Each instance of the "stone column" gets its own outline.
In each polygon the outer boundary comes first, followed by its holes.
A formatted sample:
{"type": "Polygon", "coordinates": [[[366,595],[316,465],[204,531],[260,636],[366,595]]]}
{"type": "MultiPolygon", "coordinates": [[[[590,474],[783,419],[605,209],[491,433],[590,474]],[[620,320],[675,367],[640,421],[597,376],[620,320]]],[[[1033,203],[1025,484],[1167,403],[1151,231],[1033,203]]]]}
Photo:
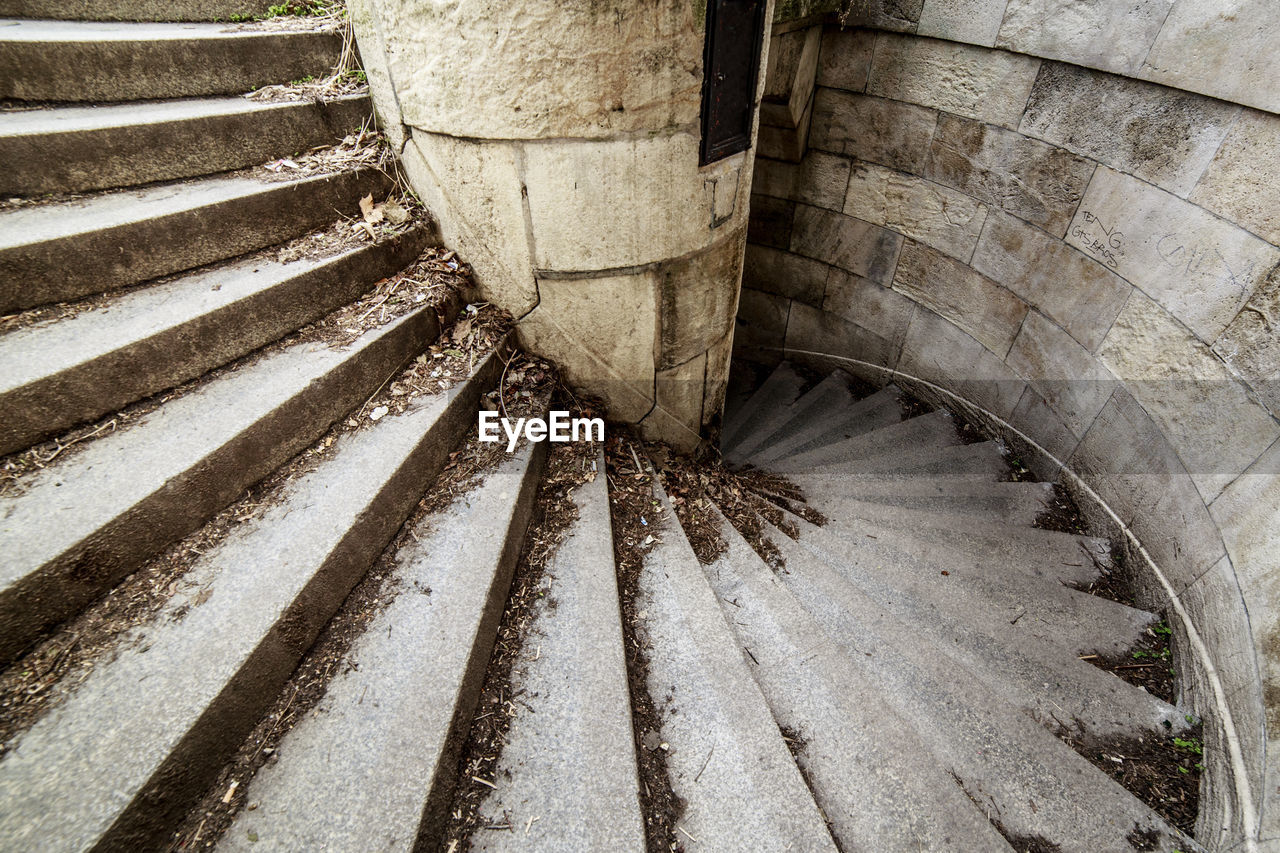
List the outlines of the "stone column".
{"type": "Polygon", "coordinates": [[[699,167],[705,1],[670,0],[352,0],[352,15],[380,120],[400,152],[410,183],[440,220],[445,237],[474,267],[483,295],[516,315],[524,345],[559,362],[571,384],[604,398],[614,418],[640,424],[645,434],[688,449],[721,416],[745,242],[753,150],[699,167]]]}

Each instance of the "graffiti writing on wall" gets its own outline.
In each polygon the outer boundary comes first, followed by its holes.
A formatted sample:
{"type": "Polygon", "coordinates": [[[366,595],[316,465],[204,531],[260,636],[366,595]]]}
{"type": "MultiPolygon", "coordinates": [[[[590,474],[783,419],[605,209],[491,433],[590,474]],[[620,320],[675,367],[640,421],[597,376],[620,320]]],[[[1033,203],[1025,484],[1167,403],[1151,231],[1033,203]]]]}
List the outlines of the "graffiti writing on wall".
{"type": "Polygon", "coordinates": [[[1070,236],[1080,242],[1081,247],[1112,269],[1116,269],[1120,258],[1124,256],[1123,245],[1123,233],[1114,225],[1109,227],[1095,215],[1088,211],[1082,211],[1080,221],[1071,228],[1070,236]]]}

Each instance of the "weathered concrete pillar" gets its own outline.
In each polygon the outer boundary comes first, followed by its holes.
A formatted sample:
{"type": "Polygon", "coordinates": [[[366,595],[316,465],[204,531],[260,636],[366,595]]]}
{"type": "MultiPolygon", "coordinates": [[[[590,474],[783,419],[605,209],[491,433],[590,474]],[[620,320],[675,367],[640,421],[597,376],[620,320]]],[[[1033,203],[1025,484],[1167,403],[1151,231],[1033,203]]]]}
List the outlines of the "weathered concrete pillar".
{"type": "Polygon", "coordinates": [[[699,152],[706,3],[693,0],[354,0],[353,20],[381,122],[401,151],[410,182],[441,222],[445,238],[472,263],[485,296],[515,314],[525,345],[560,362],[572,384],[604,397],[614,417],[641,424],[645,433],[688,448],[720,415],[728,369],[745,239],[753,152],[749,150],[700,167],[699,152]]]}

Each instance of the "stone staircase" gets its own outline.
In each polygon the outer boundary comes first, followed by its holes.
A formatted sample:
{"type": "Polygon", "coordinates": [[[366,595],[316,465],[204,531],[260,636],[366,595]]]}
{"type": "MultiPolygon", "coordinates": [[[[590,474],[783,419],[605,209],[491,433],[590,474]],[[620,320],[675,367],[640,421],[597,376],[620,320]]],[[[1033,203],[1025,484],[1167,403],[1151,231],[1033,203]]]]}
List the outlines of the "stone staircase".
{"type": "MultiPolygon", "coordinates": [[[[613,432],[603,444],[523,444],[510,454],[475,441],[478,408],[533,416],[558,403],[552,367],[508,344],[507,324],[491,307],[468,305],[462,266],[387,173],[385,160],[311,151],[359,149],[368,130],[366,94],[253,102],[247,90],[331,75],[347,48],[332,28],[201,23],[199,10],[166,8],[154,15],[193,23],[10,20],[0,30],[0,149],[6,161],[0,221],[0,734],[0,850],[762,849],[1099,851],[1200,849],[1069,743],[1162,742],[1191,728],[1187,714],[1084,660],[1127,655],[1158,627],[1158,617],[1083,591],[1111,568],[1108,542],[1032,526],[1055,497],[1047,484],[1006,481],[1010,466],[996,442],[966,443],[948,413],[922,411],[891,386],[864,397],[842,372],[813,383],[784,363],[756,389],[738,388],[725,415],[723,456],[744,474],[682,460],[613,432]],[[705,469],[744,487],[737,504],[678,484],[705,469]]],[[[111,0],[94,0],[71,17],[127,17],[111,0]]],[[[8,13],[60,16],[65,8],[19,2],[8,13]]]]}

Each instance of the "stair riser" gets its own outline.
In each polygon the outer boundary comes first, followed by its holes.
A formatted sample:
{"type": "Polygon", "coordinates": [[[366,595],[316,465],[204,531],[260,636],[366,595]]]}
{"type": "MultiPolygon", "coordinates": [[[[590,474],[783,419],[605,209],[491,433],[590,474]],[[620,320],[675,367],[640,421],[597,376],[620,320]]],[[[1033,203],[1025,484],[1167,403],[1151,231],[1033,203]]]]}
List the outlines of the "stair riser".
{"type": "Polygon", "coordinates": [[[441,327],[433,311],[424,311],[410,317],[368,347],[358,358],[349,359],[240,432],[235,438],[189,466],[184,473],[115,516],[110,522],[0,591],[0,661],[6,661],[22,651],[44,630],[66,619],[103,594],[146,559],[197,528],[236,497],[319,437],[330,425],[360,403],[389,376],[438,336],[441,327]]]}
{"type": "Polygon", "coordinates": [[[423,229],[366,251],[349,254],[242,300],[112,351],[94,359],[0,394],[0,409],[11,414],[0,426],[0,454],[17,451],[79,423],[91,421],[137,400],[195,378],[284,336],[359,296],[377,280],[394,274],[417,257],[425,246],[436,241],[436,232],[423,229]]]}
{"type": "Polygon", "coordinates": [[[102,21],[169,21],[182,22],[228,21],[235,15],[246,17],[265,14],[271,4],[268,0],[215,0],[211,2],[194,2],[190,0],[174,3],[157,0],[76,0],[64,3],[57,0],[6,0],[0,3],[0,16],[18,18],[102,21]]]}
{"type": "Polygon", "coordinates": [[[196,208],[92,231],[41,240],[37,234],[27,243],[0,250],[0,312],[9,312],[113,290],[271,246],[331,223],[338,215],[355,213],[360,196],[384,193],[391,187],[391,180],[377,171],[343,172],[299,183],[263,184],[261,191],[196,208]]]}
{"type": "Polygon", "coordinates": [[[30,133],[0,136],[0,161],[24,164],[22,169],[5,170],[0,176],[0,194],[12,197],[64,192],[83,192],[189,178],[245,168],[333,142],[356,130],[372,113],[368,97],[354,97],[320,104],[309,102],[282,104],[270,109],[170,121],[60,132],[53,123],[30,133]]]}
{"type": "Polygon", "coordinates": [[[336,65],[342,50],[342,38],[336,33],[278,32],[265,34],[246,34],[240,38],[122,39],[83,41],[0,41],[0,99],[27,101],[88,102],[111,102],[245,93],[261,86],[326,75],[336,65]]]}
{"type": "MultiPolygon", "coordinates": [[[[100,804],[105,793],[95,788],[112,785],[110,827],[102,830],[102,817],[41,814],[30,819],[62,847],[121,850],[159,849],[193,800],[202,793],[274,701],[299,660],[395,534],[421,496],[423,488],[439,474],[460,437],[472,426],[481,393],[496,384],[503,362],[493,356],[480,365],[472,379],[451,394],[443,411],[424,410],[411,422],[378,424],[374,434],[349,438],[346,448],[360,447],[366,460],[373,446],[384,460],[360,469],[372,480],[354,488],[356,501],[334,498],[334,484],[353,477],[338,455],[312,491],[290,496],[271,520],[278,524],[291,517],[299,519],[297,535],[311,531],[326,544],[281,572],[286,594],[267,611],[254,599],[263,581],[251,578],[253,558],[269,562],[282,545],[270,539],[271,524],[260,527],[250,549],[243,544],[227,565],[213,565],[210,600],[181,622],[161,622],[151,629],[156,655],[197,655],[204,632],[251,631],[248,644],[233,640],[224,647],[231,660],[215,675],[167,670],[169,657],[157,658],[160,671],[136,652],[127,651],[117,663],[130,678],[105,670],[101,681],[84,686],[103,707],[68,704],[64,725],[75,733],[69,745],[60,741],[56,730],[33,729],[24,745],[48,760],[53,778],[34,782],[37,786],[56,785],[75,761],[76,743],[91,739],[99,711],[105,719],[129,712],[133,679],[141,672],[152,675],[135,689],[155,704],[159,681],[186,686],[197,698],[176,703],[174,716],[160,726],[177,740],[171,748],[153,738],[138,745],[140,758],[123,771],[95,767],[93,786],[81,796],[100,804]],[[193,677],[223,679],[214,683],[193,683],[193,677]],[[333,512],[307,511],[317,502],[333,512]],[[198,612],[203,606],[216,608],[205,616],[198,612]]],[[[12,791],[43,768],[21,758],[0,765],[0,780],[12,791]]],[[[9,833],[29,832],[28,825],[21,820],[6,823],[9,833]]],[[[106,750],[131,748],[114,741],[106,750]]],[[[21,804],[20,811],[33,808],[29,800],[21,804]]]]}
{"type": "Polygon", "coordinates": [[[766,467],[773,463],[863,434],[902,422],[901,406],[896,396],[886,390],[863,400],[847,411],[842,419],[834,425],[826,419],[819,419],[795,434],[774,444],[767,445],[756,451],[749,461],[757,466],[766,467]]]}

